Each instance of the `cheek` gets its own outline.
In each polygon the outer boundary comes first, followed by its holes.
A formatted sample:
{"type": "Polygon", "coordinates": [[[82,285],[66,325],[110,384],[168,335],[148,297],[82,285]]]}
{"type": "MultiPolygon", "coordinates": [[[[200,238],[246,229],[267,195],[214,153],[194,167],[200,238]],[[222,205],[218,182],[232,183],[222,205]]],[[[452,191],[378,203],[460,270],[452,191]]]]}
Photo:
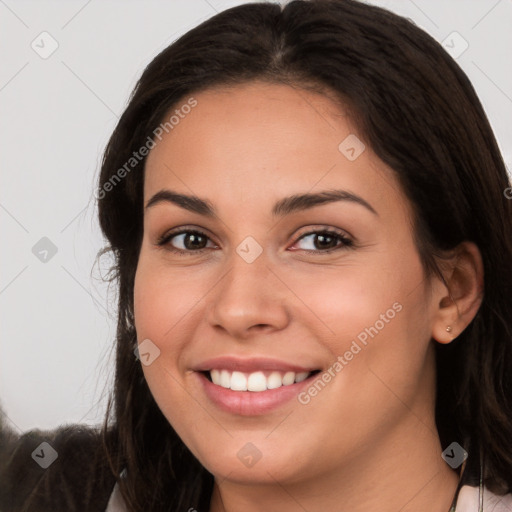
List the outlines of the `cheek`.
{"type": "Polygon", "coordinates": [[[195,269],[173,272],[172,268],[165,267],[154,258],[148,257],[141,253],[141,257],[135,277],[134,290],[134,312],[136,329],[139,342],[148,337],[161,348],[172,349],[174,345],[169,345],[169,341],[178,339],[175,334],[178,329],[181,339],[186,328],[189,316],[193,314],[194,304],[198,303],[204,294],[201,287],[201,278],[195,275],[195,269]]]}
{"type": "MultiPolygon", "coordinates": [[[[369,396],[377,397],[381,403],[395,400],[395,394],[404,403],[412,403],[424,396],[431,383],[430,361],[428,354],[431,333],[428,300],[425,290],[424,271],[416,251],[412,247],[402,253],[394,253],[375,276],[373,280],[366,281],[367,289],[356,295],[350,311],[354,319],[349,321],[350,328],[349,339],[355,341],[356,345],[351,351],[361,349],[350,364],[358,378],[364,380],[368,383],[356,391],[359,400],[372,402],[369,396]],[[421,383],[425,383],[424,390],[420,391],[421,383]]],[[[380,404],[373,404],[378,410],[380,404]]]]}
{"type": "Polygon", "coordinates": [[[319,334],[323,332],[318,338],[331,353],[333,358],[346,354],[351,366],[375,368],[391,379],[401,376],[406,380],[416,379],[414,371],[418,372],[424,362],[430,336],[429,318],[424,283],[424,272],[418,255],[413,245],[403,243],[398,250],[390,248],[383,250],[379,258],[373,253],[366,264],[351,264],[348,258],[346,264],[337,268],[326,268],[298,279],[290,274],[289,279],[294,279],[293,291],[303,300],[307,307],[302,307],[307,324],[319,334]]]}
{"type": "Polygon", "coordinates": [[[165,272],[160,271],[157,266],[153,265],[141,255],[134,282],[134,315],[137,340],[139,344],[149,340],[152,353],[158,355],[149,365],[143,364],[141,357],[142,370],[152,394],[162,410],[163,400],[175,402],[179,401],[178,390],[172,383],[177,379],[181,350],[179,344],[182,337],[173,336],[178,328],[182,327],[178,319],[183,316],[183,296],[176,292],[176,283],[170,283],[166,276],[165,272]]]}
{"type": "MultiPolygon", "coordinates": [[[[291,303],[296,303],[301,312],[299,320],[305,322],[319,334],[323,332],[325,337],[321,336],[317,339],[330,343],[337,354],[346,349],[345,344],[367,328],[380,321],[380,315],[386,313],[403,295],[401,280],[392,275],[389,269],[393,262],[373,257],[365,264],[356,264],[347,259],[346,263],[334,267],[322,268],[318,267],[314,272],[300,273],[300,278],[291,271],[289,276],[285,276],[283,280],[289,283],[294,283],[291,287],[301,303],[291,298],[291,303]]],[[[392,309],[387,316],[394,318],[396,310],[392,309]]]]}
{"type": "Polygon", "coordinates": [[[141,251],[141,256],[135,277],[134,288],[134,316],[138,342],[148,339],[160,350],[158,357],[148,365],[141,364],[144,376],[152,394],[159,407],[170,422],[176,421],[176,411],[185,411],[190,404],[182,387],[176,383],[180,379],[179,372],[179,364],[184,342],[179,341],[187,339],[183,335],[184,324],[183,319],[190,308],[180,285],[161,268],[141,251]],[[179,328],[179,336],[173,335],[179,328]]]}
{"type": "MultiPolygon", "coordinates": [[[[177,383],[182,381],[186,368],[183,362],[189,350],[195,329],[202,317],[201,310],[208,287],[209,279],[194,268],[176,270],[149,254],[142,251],[134,281],[134,316],[138,342],[148,339],[159,349],[159,356],[149,365],[141,365],[144,375],[154,397],[162,410],[166,410],[168,404],[178,404],[186,409],[190,398],[177,383]]],[[[172,419],[172,407],[167,418],[172,419]]]]}

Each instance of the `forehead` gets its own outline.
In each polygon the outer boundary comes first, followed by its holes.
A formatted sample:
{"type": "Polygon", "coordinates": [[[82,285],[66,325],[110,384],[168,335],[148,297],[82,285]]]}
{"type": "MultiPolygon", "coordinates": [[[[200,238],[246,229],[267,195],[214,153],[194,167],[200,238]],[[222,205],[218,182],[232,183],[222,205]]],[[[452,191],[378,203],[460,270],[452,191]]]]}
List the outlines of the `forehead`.
{"type": "Polygon", "coordinates": [[[362,139],[343,105],[325,95],[286,85],[255,82],[232,87],[207,90],[190,96],[198,103],[191,109],[181,109],[191,98],[182,98],[164,118],[164,122],[175,113],[175,122],[162,137],[148,155],[145,171],[144,202],[159,190],[166,188],[203,197],[215,197],[219,204],[231,204],[243,198],[245,208],[255,205],[264,206],[265,201],[272,202],[277,198],[292,193],[303,193],[316,189],[343,188],[382,203],[382,208],[388,208],[390,197],[399,202],[404,200],[392,171],[381,162],[362,139]]]}
{"type": "MultiPolygon", "coordinates": [[[[213,158],[222,156],[224,161],[230,157],[253,156],[259,160],[275,158],[280,155],[291,161],[299,153],[307,153],[314,147],[318,147],[318,138],[324,138],[324,146],[330,145],[336,152],[340,128],[351,131],[344,111],[325,96],[291,86],[261,82],[251,82],[231,87],[224,87],[206,90],[193,95],[197,105],[187,114],[174,119],[175,123],[163,136],[163,144],[159,140],[148,158],[147,166],[151,167],[155,159],[171,156],[171,152],[182,161],[186,158],[189,162],[209,156],[213,158]],[[186,150],[192,147],[203,149],[199,152],[186,150]]],[[[168,119],[173,112],[180,111],[189,98],[182,98],[163,119],[168,119]]],[[[245,169],[255,161],[246,159],[245,169]]]]}

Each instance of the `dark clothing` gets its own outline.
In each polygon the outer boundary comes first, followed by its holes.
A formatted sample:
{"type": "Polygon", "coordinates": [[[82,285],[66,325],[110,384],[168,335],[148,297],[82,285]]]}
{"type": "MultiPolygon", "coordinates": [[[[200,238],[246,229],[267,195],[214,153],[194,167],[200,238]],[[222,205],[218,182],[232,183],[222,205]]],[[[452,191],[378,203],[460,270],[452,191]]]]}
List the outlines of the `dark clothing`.
{"type": "MultiPolygon", "coordinates": [[[[0,512],[105,512],[116,483],[115,478],[108,465],[105,454],[102,449],[99,431],[95,428],[77,424],[62,426],[54,430],[46,431],[35,429],[18,436],[11,430],[2,425],[0,415],[0,512]]],[[[454,506],[455,512],[475,512],[479,511],[480,493],[477,486],[463,485],[454,506]]],[[[484,487],[481,498],[486,512],[512,512],[512,495],[497,496],[484,487]]],[[[126,510],[124,504],[117,501],[118,496],[111,504],[109,510],[126,510]]]]}
{"type": "Polygon", "coordinates": [[[85,425],[66,425],[50,431],[35,429],[19,435],[4,425],[0,427],[0,512],[105,512],[109,498],[115,484],[115,478],[108,465],[105,455],[101,449],[101,442],[99,430],[85,425]],[[40,446],[44,442],[49,444],[40,446]]]}

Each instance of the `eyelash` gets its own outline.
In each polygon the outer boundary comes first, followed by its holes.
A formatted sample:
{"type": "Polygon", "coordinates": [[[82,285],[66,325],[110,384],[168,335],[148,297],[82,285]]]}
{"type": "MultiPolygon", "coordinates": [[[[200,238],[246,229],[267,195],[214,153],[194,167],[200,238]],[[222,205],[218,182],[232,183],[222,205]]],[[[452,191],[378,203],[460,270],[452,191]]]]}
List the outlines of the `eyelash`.
{"type": "MultiPolygon", "coordinates": [[[[317,235],[322,234],[336,237],[336,238],[343,243],[331,249],[321,250],[317,249],[313,250],[297,249],[315,254],[325,254],[344,249],[354,248],[354,242],[346,236],[340,231],[335,230],[331,228],[326,228],[318,230],[306,232],[297,238],[293,244],[294,245],[305,237],[312,235],[317,235]]],[[[207,250],[209,248],[203,248],[196,250],[184,250],[173,247],[169,242],[175,237],[184,234],[195,234],[203,236],[210,239],[206,234],[198,230],[192,229],[181,229],[181,230],[164,234],[157,241],[157,246],[162,247],[168,245],[166,249],[181,256],[186,256],[193,253],[200,254],[207,250]]]]}

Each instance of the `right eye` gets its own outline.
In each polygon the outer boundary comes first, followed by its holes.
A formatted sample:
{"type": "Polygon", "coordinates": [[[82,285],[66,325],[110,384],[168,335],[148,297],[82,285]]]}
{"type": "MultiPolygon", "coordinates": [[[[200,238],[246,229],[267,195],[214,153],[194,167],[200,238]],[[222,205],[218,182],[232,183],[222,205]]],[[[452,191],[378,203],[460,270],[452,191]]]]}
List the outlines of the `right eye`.
{"type": "Polygon", "coordinates": [[[201,253],[207,249],[206,245],[210,239],[206,234],[198,230],[186,229],[180,229],[180,230],[164,234],[163,236],[158,239],[157,244],[159,246],[163,246],[167,249],[180,255],[185,255],[188,253],[201,253]],[[180,246],[182,247],[176,247],[176,244],[180,246]]]}

